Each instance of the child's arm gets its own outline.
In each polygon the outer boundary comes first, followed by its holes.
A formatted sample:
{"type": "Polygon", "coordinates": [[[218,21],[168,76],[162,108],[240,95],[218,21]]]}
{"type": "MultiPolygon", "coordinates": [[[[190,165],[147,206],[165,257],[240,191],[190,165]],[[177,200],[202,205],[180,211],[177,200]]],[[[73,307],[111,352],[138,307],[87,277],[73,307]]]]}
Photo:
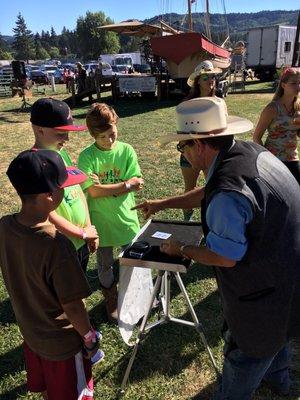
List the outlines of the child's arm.
{"type": "Polygon", "coordinates": [[[123,182],[114,184],[103,184],[97,183],[97,176],[93,174],[92,177],[94,184],[86,189],[89,195],[93,198],[106,197],[113,196],[117,196],[133,191],[137,191],[142,189],[144,181],[143,178],[133,177],[123,182]]]}
{"type": "MultiPolygon", "coordinates": [[[[85,208],[86,214],[86,226],[89,227],[91,226],[91,223],[89,211],[85,195],[84,194],[83,190],[80,190],[80,197],[85,208]]],[[[87,239],[87,242],[90,253],[94,253],[97,249],[99,246],[99,239],[98,237],[95,239],[87,239]]]]}
{"type": "Polygon", "coordinates": [[[92,341],[88,341],[84,340],[84,336],[85,336],[92,330],[91,325],[87,311],[84,303],[82,299],[80,299],[61,305],[66,315],[68,320],[70,321],[74,328],[79,334],[83,338],[85,346],[89,348],[93,349],[88,355],[89,358],[93,356],[97,352],[98,346],[94,348],[94,344],[92,341]]]}
{"type": "Polygon", "coordinates": [[[65,235],[74,237],[86,240],[94,240],[98,238],[98,234],[94,226],[92,225],[85,227],[84,229],[77,226],[72,223],[56,213],[56,211],[52,211],[49,215],[49,218],[50,222],[54,224],[57,229],[58,230],[65,235]]]}

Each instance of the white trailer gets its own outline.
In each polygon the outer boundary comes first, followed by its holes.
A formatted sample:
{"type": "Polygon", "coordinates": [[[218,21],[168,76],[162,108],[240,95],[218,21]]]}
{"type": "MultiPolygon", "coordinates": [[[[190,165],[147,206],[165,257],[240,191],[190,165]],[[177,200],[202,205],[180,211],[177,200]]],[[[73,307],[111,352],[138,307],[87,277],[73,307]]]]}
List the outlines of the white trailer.
{"type": "Polygon", "coordinates": [[[250,29],[247,36],[247,44],[246,61],[247,67],[252,68],[261,80],[268,80],[273,78],[277,68],[281,68],[283,66],[291,66],[296,34],[296,26],[280,26],[275,26],[250,29]]]}

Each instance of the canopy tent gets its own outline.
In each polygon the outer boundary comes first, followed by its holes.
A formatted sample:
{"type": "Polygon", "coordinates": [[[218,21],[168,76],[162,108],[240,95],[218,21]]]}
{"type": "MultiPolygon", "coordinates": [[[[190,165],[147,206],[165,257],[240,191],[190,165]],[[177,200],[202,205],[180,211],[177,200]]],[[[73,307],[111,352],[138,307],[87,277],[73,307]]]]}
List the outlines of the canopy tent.
{"type": "Polygon", "coordinates": [[[125,34],[135,36],[160,36],[163,32],[174,33],[174,29],[173,29],[165,24],[157,25],[150,24],[146,24],[141,21],[135,19],[131,19],[115,24],[101,26],[100,29],[112,31],[121,34],[125,34]]]}

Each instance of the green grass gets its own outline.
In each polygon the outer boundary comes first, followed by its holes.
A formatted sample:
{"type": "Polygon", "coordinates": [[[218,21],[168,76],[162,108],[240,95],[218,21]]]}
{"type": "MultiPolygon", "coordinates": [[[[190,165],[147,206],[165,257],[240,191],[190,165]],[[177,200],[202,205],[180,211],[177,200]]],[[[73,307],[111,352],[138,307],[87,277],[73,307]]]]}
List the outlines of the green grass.
{"type": "MultiPolygon", "coordinates": [[[[163,400],[192,399],[200,391],[202,399],[209,399],[215,385],[215,376],[198,334],[191,328],[168,324],[152,330],[141,346],[134,364],[124,398],[129,400],[148,399],[163,400]]],[[[183,191],[183,184],[179,168],[179,157],[173,144],[162,150],[157,145],[158,136],[175,131],[174,109],[179,100],[175,99],[158,103],[154,100],[147,100],[130,98],[120,100],[115,107],[120,117],[119,128],[119,138],[133,145],[137,152],[145,179],[145,188],[137,197],[137,201],[152,198],[174,195],[183,191]]],[[[105,361],[94,368],[95,386],[95,399],[111,400],[115,399],[132,350],[122,342],[118,329],[106,323],[102,298],[97,279],[89,279],[94,292],[86,302],[90,313],[103,333],[102,347],[106,354],[105,361]]],[[[26,393],[25,386],[26,379],[21,348],[22,341],[2,279],[0,281],[0,400],[19,399],[37,399],[36,395],[26,393]]],[[[21,104],[20,99],[8,99],[0,99],[0,124],[1,130],[0,143],[1,153],[0,176],[1,193],[0,204],[1,215],[14,212],[19,208],[20,203],[5,174],[9,161],[20,152],[33,144],[33,140],[28,113],[16,113],[21,104]]],[[[222,340],[220,339],[221,313],[218,295],[212,269],[195,264],[186,275],[182,276],[192,302],[199,317],[203,323],[208,341],[220,367],[222,363],[222,340]]],[[[226,97],[229,113],[247,117],[255,123],[263,107],[271,98],[272,94],[235,94],[226,97]]],[[[88,133],[71,133],[67,148],[75,162],[81,149],[93,141],[88,133]]],[[[188,317],[187,308],[175,284],[172,284],[172,310],[177,316],[188,317]]],[[[255,397],[256,400],[281,400],[265,388],[261,388],[255,397]]],[[[72,111],[77,122],[83,122],[89,105],[83,102],[82,106],[72,111]]],[[[171,210],[160,213],[159,217],[181,219],[181,212],[171,210]]],[[[90,273],[95,274],[95,257],[92,256],[89,266],[90,273]]],[[[67,97],[64,93],[64,88],[60,87],[56,97],[61,98],[67,97]]],[[[300,380],[299,371],[295,377],[300,380]]],[[[36,98],[28,100],[32,103],[36,98]]],[[[250,139],[249,133],[245,138],[250,139]]]]}

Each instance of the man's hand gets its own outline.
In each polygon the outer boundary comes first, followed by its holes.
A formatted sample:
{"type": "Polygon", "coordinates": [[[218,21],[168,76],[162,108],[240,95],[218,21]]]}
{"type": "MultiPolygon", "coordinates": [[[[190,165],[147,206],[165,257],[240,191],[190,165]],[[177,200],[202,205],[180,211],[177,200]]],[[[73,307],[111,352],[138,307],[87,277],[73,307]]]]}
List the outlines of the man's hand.
{"type": "Polygon", "coordinates": [[[143,178],[134,177],[129,179],[125,182],[131,185],[130,191],[137,191],[142,189],[144,184],[144,182],[143,178]]]}
{"type": "Polygon", "coordinates": [[[90,226],[85,227],[84,230],[86,234],[86,239],[87,241],[92,240],[98,239],[98,234],[96,229],[94,225],[90,225],[90,226]]]}
{"type": "Polygon", "coordinates": [[[95,239],[87,240],[87,242],[88,248],[90,253],[94,253],[97,249],[99,246],[99,238],[95,239]]]}
{"type": "Polygon", "coordinates": [[[132,208],[132,210],[136,210],[134,209],[140,210],[143,212],[145,220],[146,219],[150,218],[149,217],[157,212],[162,210],[163,208],[161,205],[161,204],[160,200],[147,200],[144,202],[139,204],[132,208]]]}
{"type": "Polygon", "coordinates": [[[183,244],[184,243],[174,240],[169,240],[171,239],[164,241],[160,246],[160,251],[167,254],[171,256],[182,256],[181,251],[180,253],[180,248],[183,244]]]}

